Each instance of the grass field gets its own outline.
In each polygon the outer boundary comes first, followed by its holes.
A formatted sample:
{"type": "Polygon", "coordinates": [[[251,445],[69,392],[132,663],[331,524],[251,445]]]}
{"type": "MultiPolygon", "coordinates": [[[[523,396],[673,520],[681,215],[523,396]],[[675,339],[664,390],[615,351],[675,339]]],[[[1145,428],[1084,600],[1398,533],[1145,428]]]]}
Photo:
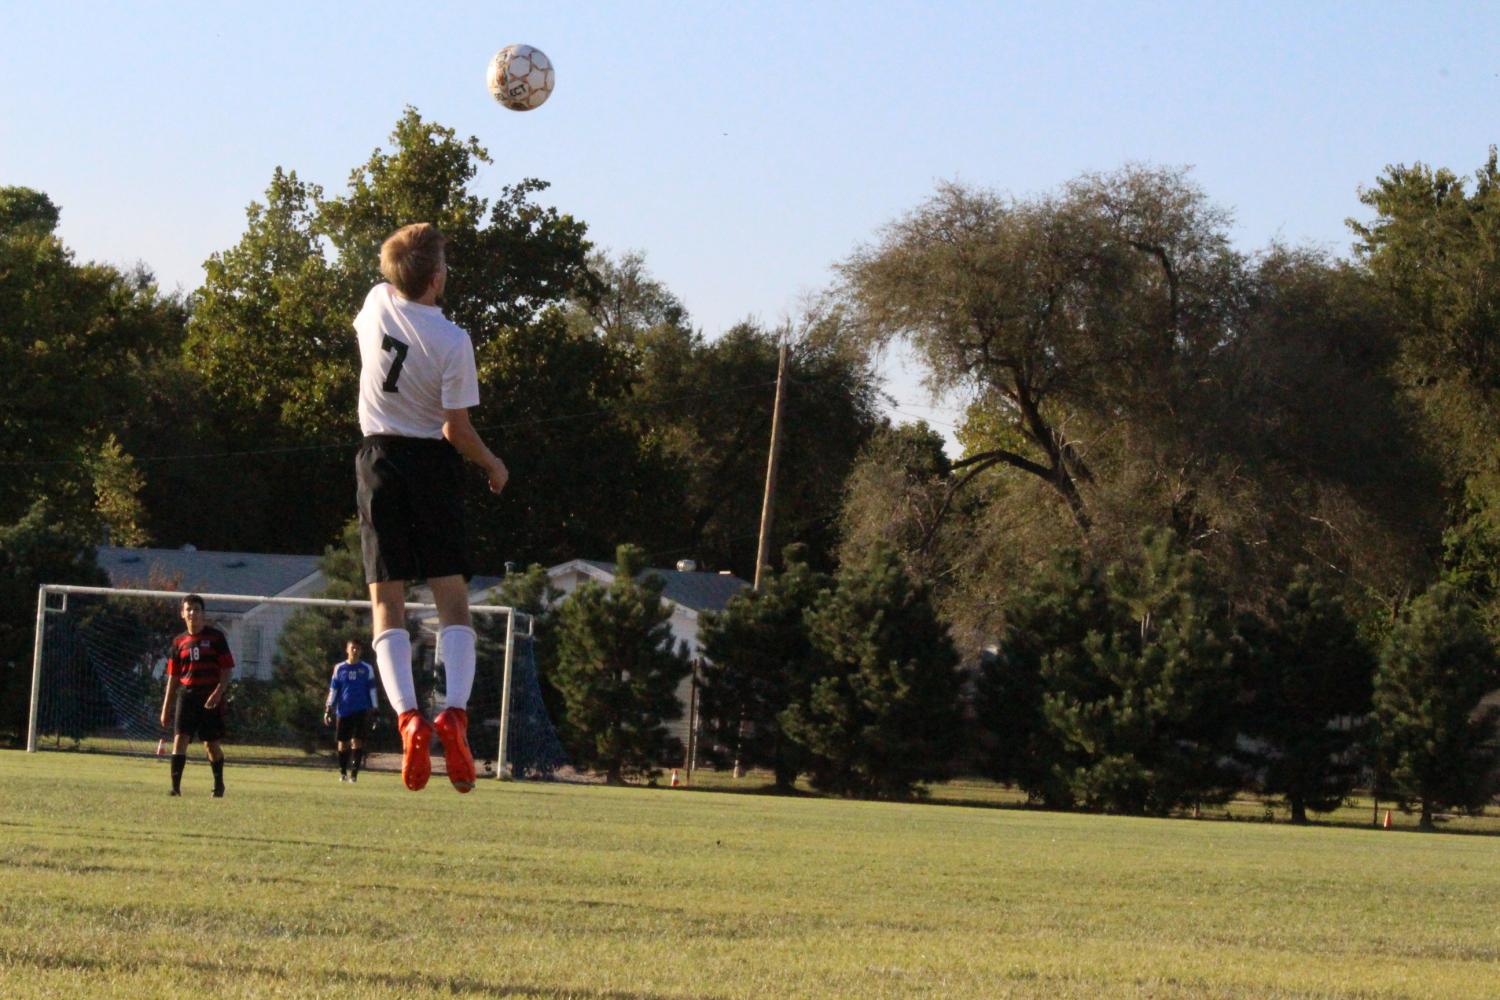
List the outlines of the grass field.
{"type": "Polygon", "coordinates": [[[166,766],[154,760],[0,752],[0,997],[613,997],[949,996],[982,997],[1497,997],[1500,989],[1500,837],[1240,822],[1124,819],[991,808],[896,805],[724,793],[485,782],[469,797],[454,795],[440,777],[419,796],[404,791],[393,774],[368,774],[354,787],[311,769],[230,766],[228,798],[210,799],[206,764],[190,760],[182,799],[168,799],[166,766]]]}

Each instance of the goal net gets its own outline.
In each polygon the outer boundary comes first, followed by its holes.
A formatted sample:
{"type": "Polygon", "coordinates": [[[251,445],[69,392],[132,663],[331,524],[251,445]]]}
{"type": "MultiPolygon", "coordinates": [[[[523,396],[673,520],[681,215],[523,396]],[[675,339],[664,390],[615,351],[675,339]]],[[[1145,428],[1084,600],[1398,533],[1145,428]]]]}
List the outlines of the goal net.
{"type": "MultiPolygon", "coordinates": [[[[171,732],[160,725],[167,657],[173,638],[184,630],[179,614],[183,592],[46,585],[39,591],[27,749],[153,755],[170,746],[171,732]]],[[[235,760],[327,765],[335,751],[333,729],[322,723],[330,678],[351,637],[364,643],[369,663],[369,602],[203,593],[207,622],[223,631],[236,662],[228,695],[226,749],[235,760]]],[[[482,774],[550,779],[566,771],[567,761],[542,697],[528,616],[498,605],[475,605],[470,608],[478,637],[476,675],[469,703],[469,743],[482,774]]],[[[414,678],[419,702],[433,715],[443,704],[444,672],[436,652],[437,618],[433,605],[408,604],[407,627],[412,639],[414,678]]],[[[375,728],[364,739],[370,766],[399,766],[400,738],[382,688],[375,728]]]]}

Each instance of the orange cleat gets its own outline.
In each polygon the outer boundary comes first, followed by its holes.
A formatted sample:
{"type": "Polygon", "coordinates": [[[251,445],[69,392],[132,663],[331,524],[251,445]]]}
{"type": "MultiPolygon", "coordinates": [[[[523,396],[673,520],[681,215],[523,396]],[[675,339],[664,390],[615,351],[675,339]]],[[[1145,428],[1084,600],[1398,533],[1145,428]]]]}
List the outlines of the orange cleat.
{"type": "Polygon", "coordinates": [[[400,714],[398,723],[403,745],[402,778],[407,788],[413,791],[419,791],[425,788],[431,773],[430,747],[434,728],[418,710],[413,709],[400,714]]]}
{"type": "Polygon", "coordinates": [[[439,714],[433,724],[443,744],[448,777],[454,788],[462,794],[473,790],[475,783],[475,766],[466,736],[468,721],[466,710],[449,707],[439,714]]]}

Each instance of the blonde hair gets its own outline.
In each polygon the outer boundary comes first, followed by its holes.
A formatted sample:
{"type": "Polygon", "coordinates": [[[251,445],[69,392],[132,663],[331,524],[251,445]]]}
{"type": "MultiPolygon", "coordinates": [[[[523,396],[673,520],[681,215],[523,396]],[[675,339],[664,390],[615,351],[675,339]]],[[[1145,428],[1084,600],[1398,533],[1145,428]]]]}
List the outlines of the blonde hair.
{"type": "Polygon", "coordinates": [[[416,223],[399,228],[383,242],[380,254],[380,272],[407,299],[420,299],[427,291],[444,262],[444,250],[446,239],[436,226],[429,223],[416,223]]]}

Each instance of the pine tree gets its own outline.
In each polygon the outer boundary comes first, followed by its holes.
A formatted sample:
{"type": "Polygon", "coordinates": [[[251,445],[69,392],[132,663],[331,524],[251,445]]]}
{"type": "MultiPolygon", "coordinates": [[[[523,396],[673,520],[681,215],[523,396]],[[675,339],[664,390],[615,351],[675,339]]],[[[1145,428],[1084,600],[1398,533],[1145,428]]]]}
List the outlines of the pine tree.
{"type": "Polygon", "coordinates": [[[792,544],[784,551],[782,572],[768,574],[760,591],[745,590],[731,599],[724,612],[706,616],[700,636],[705,656],[701,678],[702,717],[724,746],[731,747],[743,763],[773,767],[777,789],[790,790],[806,762],[800,746],[785,736],[779,716],[792,704],[806,701],[812,681],[813,655],[805,615],[831,581],[808,566],[806,546],[792,544]]]}
{"type": "Polygon", "coordinates": [[[615,580],[607,589],[589,581],[579,586],[561,605],[558,612],[558,657],[555,682],[566,704],[565,742],[578,765],[603,770],[609,783],[621,785],[627,772],[655,778],[672,746],[664,722],[682,716],[676,688],[689,671],[687,653],[676,644],[669,623],[671,609],[662,601],[663,579],[646,569],[643,551],[634,545],[621,545],[617,551],[615,580]]]}
{"type": "Polygon", "coordinates": [[[813,786],[842,795],[878,798],[906,798],[916,793],[918,783],[946,779],[960,745],[958,657],[945,627],[937,619],[927,586],[913,582],[892,550],[877,546],[862,563],[846,566],[807,618],[818,671],[806,701],[792,704],[781,716],[785,732],[807,750],[813,786]]]}
{"type": "Polygon", "coordinates": [[[1017,591],[1004,609],[1005,627],[997,652],[983,663],[976,690],[975,706],[981,770],[997,780],[1016,783],[1030,798],[1062,809],[1073,804],[1073,793],[1058,765],[1063,756],[1062,743],[1045,718],[1043,665],[1048,655],[1064,649],[1079,650],[1090,631],[1107,628],[1113,617],[1102,575],[1078,550],[1060,551],[1026,586],[1017,591]]]}
{"type": "Polygon", "coordinates": [[[1303,566],[1261,619],[1247,621],[1240,630],[1245,642],[1246,680],[1250,695],[1241,729],[1251,741],[1245,757],[1260,774],[1263,791],[1286,798],[1294,823],[1306,823],[1308,811],[1326,812],[1336,808],[1351,791],[1360,769],[1354,752],[1361,741],[1371,706],[1375,659],[1340,600],[1303,566]]]}
{"type": "Polygon", "coordinates": [[[1500,685],[1500,658],[1492,641],[1481,628],[1472,602],[1460,590],[1440,582],[1410,604],[1388,637],[1381,654],[1374,692],[1379,751],[1400,802],[1420,804],[1421,828],[1434,829],[1434,812],[1448,807],[1472,812],[1482,809],[1494,784],[1496,723],[1500,708],[1479,709],[1481,699],[1500,685]]]}
{"type": "Polygon", "coordinates": [[[1220,602],[1206,580],[1200,558],[1183,550],[1172,531],[1147,532],[1138,564],[1113,566],[1108,576],[1113,621],[1088,635],[1081,646],[1061,648],[1048,656],[1043,667],[1045,716],[1063,745],[1062,767],[1076,801],[1088,807],[1113,812],[1163,814],[1185,805],[1225,801],[1237,785],[1228,761],[1234,745],[1236,697],[1230,627],[1220,602]]]}
{"type": "MultiPolygon", "coordinates": [[[[508,572],[490,600],[521,613],[517,615],[506,758],[514,776],[546,776],[565,762],[557,733],[564,718],[564,701],[553,682],[557,662],[556,603],[561,594],[552,586],[545,567],[533,563],[523,571],[508,572]],[[530,666],[535,668],[537,692],[532,696],[527,690],[530,666]]],[[[495,615],[475,615],[474,624],[479,640],[474,690],[500,691],[502,687],[505,658],[506,617],[495,615]]],[[[497,727],[487,725],[494,720],[478,720],[471,715],[471,745],[494,746],[498,743],[497,727]]]]}

